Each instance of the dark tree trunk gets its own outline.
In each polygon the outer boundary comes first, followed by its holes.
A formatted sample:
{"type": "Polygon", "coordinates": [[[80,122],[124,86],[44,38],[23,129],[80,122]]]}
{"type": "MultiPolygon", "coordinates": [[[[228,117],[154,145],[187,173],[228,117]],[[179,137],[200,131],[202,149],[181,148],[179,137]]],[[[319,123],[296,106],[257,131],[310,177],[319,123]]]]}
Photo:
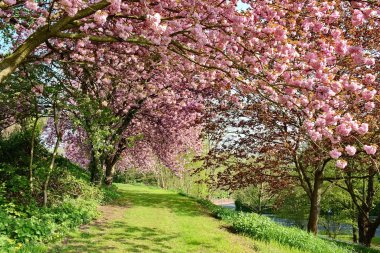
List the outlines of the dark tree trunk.
{"type": "Polygon", "coordinates": [[[367,247],[371,247],[371,242],[374,236],[375,236],[376,230],[379,225],[380,221],[380,214],[375,221],[370,221],[370,212],[373,205],[373,201],[375,192],[374,187],[374,178],[377,172],[371,167],[368,172],[369,176],[367,180],[367,189],[365,201],[364,201],[359,209],[358,214],[358,221],[359,239],[359,243],[367,247]]]}
{"type": "Polygon", "coordinates": [[[105,182],[106,186],[111,186],[113,182],[113,179],[115,171],[115,164],[111,162],[106,162],[105,165],[105,182]]]}
{"type": "Polygon", "coordinates": [[[314,184],[313,189],[311,193],[310,200],[310,209],[307,227],[307,231],[312,233],[316,235],[318,232],[318,223],[320,214],[321,202],[321,188],[323,184],[323,169],[321,170],[316,170],[314,178],[314,184]]]}
{"type": "Polygon", "coordinates": [[[34,150],[35,142],[36,130],[38,122],[39,117],[36,115],[33,126],[32,130],[31,145],[30,155],[29,168],[29,186],[31,194],[33,194],[34,190],[34,183],[33,168],[34,150]]]}
{"type": "Polygon", "coordinates": [[[369,247],[371,246],[371,242],[374,236],[375,236],[376,230],[378,226],[374,223],[369,221],[367,216],[366,218],[365,215],[361,214],[363,215],[359,215],[358,220],[359,239],[359,243],[367,247],[369,247]]]}
{"type": "Polygon", "coordinates": [[[364,215],[363,211],[360,211],[358,215],[358,221],[357,219],[358,225],[358,230],[359,242],[360,244],[364,244],[367,232],[368,227],[367,220],[365,217],[365,213],[364,215]]]}
{"type": "Polygon", "coordinates": [[[98,154],[97,155],[95,151],[92,151],[91,154],[91,160],[89,168],[91,176],[91,183],[94,183],[92,184],[101,186],[103,175],[103,170],[100,158],[98,154]]]}
{"type": "Polygon", "coordinates": [[[357,243],[358,242],[357,227],[353,225],[352,228],[352,239],[354,243],[357,243]]]}
{"type": "Polygon", "coordinates": [[[91,150],[91,158],[89,166],[90,176],[91,174],[90,179],[91,183],[94,183],[96,180],[96,164],[94,152],[95,151],[91,150]]]}
{"type": "Polygon", "coordinates": [[[308,220],[307,229],[308,232],[311,232],[316,235],[318,232],[318,225],[320,210],[320,206],[321,196],[320,192],[314,191],[311,199],[309,216],[308,220]]]}
{"type": "Polygon", "coordinates": [[[51,163],[50,163],[46,179],[44,183],[43,190],[43,197],[44,195],[43,202],[45,208],[47,206],[48,198],[48,188],[51,175],[55,165],[55,160],[58,153],[58,149],[60,141],[60,136],[58,136],[54,147],[54,151],[53,151],[51,163]]]}

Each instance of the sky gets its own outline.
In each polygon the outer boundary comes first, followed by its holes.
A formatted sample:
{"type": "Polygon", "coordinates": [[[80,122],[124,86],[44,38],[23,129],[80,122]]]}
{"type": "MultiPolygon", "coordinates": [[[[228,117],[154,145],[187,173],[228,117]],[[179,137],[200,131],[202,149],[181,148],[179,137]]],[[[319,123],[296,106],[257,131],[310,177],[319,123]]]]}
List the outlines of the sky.
{"type": "Polygon", "coordinates": [[[248,9],[249,8],[249,4],[244,3],[240,1],[239,1],[237,6],[238,10],[239,10],[243,11],[248,9]]]}

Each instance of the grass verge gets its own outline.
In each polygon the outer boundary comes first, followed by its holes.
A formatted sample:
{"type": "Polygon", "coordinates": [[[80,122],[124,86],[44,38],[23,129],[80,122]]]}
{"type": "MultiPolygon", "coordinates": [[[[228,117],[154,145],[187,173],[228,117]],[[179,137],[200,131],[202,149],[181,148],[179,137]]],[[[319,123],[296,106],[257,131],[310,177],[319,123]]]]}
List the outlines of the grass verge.
{"type": "Polygon", "coordinates": [[[285,245],[295,249],[316,253],[350,253],[354,252],[367,253],[378,253],[379,251],[375,249],[366,248],[359,245],[355,245],[330,241],[317,237],[297,228],[283,226],[274,222],[267,217],[252,213],[248,213],[238,212],[215,205],[209,201],[205,200],[198,200],[201,204],[209,209],[214,217],[227,221],[235,231],[265,242],[276,242],[281,245],[285,245]]]}

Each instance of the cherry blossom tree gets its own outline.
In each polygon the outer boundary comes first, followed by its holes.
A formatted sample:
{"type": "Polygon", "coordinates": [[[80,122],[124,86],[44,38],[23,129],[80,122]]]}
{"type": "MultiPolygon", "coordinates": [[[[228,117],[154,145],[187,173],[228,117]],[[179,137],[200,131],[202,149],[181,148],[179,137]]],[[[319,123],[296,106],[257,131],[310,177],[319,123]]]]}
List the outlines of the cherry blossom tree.
{"type": "MultiPolygon", "coordinates": [[[[294,143],[287,143],[286,134],[294,134],[295,129],[328,159],[335,159],[336,168],[344,169],[349,164],[342,154],[352,155],[362,150],[372,156],[376,154],[376,143],[364,136],[371,130],[369,118],[363,116],[363,110],[370,112],[374,110],[377,97],[379,44],[378,39],[380,8],[377,1],[288,1],[270,0],[242,1],[250,7],[243,11],[237,9],[238,1],[143,1],[125,0],[96,1],[64,0],[57,2],[25,0],[2,0],[0,4],[1,11],[2,35],[10,46],[0,63],[0,82],[3,86],[9,78],[19,75],[22,66],[35,63],[52,64],[66,78],[67,110],[73,116],[67,136],[80,136],[79,140],[88,140],[89,145],[82,149],[89,155],[91,163],[98,173],[104,164],[111,176],[115,165],[127,151],[129,146],[142,136],[150,141],[144,144],[154,153],[164,157],[161,149],[166,140],[176,144],[202,117],[201,112],[204,105],[215,106],[223,111],[228,106],[246,107],[243,97],[253,95],[261,98],[259,108],[249,107],[250,111],[265,112],[266,108],[276,107],[302,119],[284,132],[273,128],[277,135],[282,134],[283,147],[274,141],[268,145],[281,151],[294,143]],[[353,143],[352,138],[362,140],[359,145],[353,143]],[[72,129],[81,126],[77,133],[72,129]]],[[[266,158],[258,164],[280,163],[266,158]]],[[[244,156],[244,151],[235,147],[235,155],[244,156]]],[[[277,166],[281,168],[288,165],[284,163],[277,166]]],[[[76,152],[72,145],[67,149],[76,152]]],[[[271,174],[281,173],[270,169],[271,174]]],[[[278,113],[278,121],[284,120],[278,113]]]]}
{"type": "MultiPolygon", "coordinates": [[[[117,47],[111,49],[106,57],[97,53],[108,48],[87,49],[82,55],[97,57],[96,64],[82,62],[72,65],[66,64],[63,68],[62,78],[67,79],[65,83],[66,104],[65,108],[72,122],[65,125],[67,129],[63,139],[67,156],[83,165],[90,165],[94,181],[100,181],[103,166],[105,167],[106,183],[111,184],[115,166],[123,157],[130,162],[131,158],[128,152],[142,155],[147,149],[165,165],[175,170],[180,170],[182,166],[177,162],[179,154],[189,149],[199,149],[201,141],[199,137],[199,130],[196,126],[203,115],[202,111],[204,98],[218,93],[214,86],[219,79],[208,72],[200,71],[195,64],[187,61],[185,66],[175,61],[162,61],[155,51],[150,51],[143,47],[136,47],[129,55],[119,52],[117,47]],[[133,146],[141,141],[137,149],[133,150],[133,146]],[[124,67],[128,62],[128,68],[124,67]],[[79,131],[74,130],[79,127],[79,131]]],[[[81,55],[72,55],[71,59],[83,57],[81,55]]],[[[170,56],[179,58],[175,53],[170,56]]],[[[135,156],[136,163],[139,157],[135,156]]]]}
{"type": "Polygon", "coordinates": [[[326,181],[324,174],[328,164],[332,159],[327,151],[320,150],[320,146],[329,144],[320,142],[314,144],[303,127],[303,114],[296,111],[283,108],[278,108],[275,104],[269,105],[259,97],[254,95],[244,97],[239,107],[227,104],[226,109],[219,111],[216,115],[206,126],[206,132],[213,146],[205,158],[205,168],[214,167],[220,167],[216,180],[217,186],[235,189],[264,183],[268,184],[272,191],[288,188],[298,185],[302,187],[309,199],[310,209],[307,228],[309,232],[317,233],[323,185],[326,181]]]}
{"type": "MultiPolygon", "coordinates": [[[[343,136],[357,132],[366,134],[366,122],[359,122],[346,114],[363,100],[371,100],[377,91],[371,85],[375,80],[373,69],[376,54],[375,43],[356,39],[355,35],[364,30],[370,34],[377,34],[379,17],[379,6],[376,2],[360,1],[266,1],[245,1],[250,7],[244,11],[238,11],[238,1],[197,1],[195,5],[192,1],[105,1],[93,2],[71,1],[50,2],[20,1],[7,0],[2,2],[1,18],[11,24],[6,27],[14,37],[11,52],[1,60],[1,81],[14,71],[20,64],[41,59],[59,59],[63,49],[69,49],[68,40],[80,40],[83,48],[87,48],[90,44],[103,45],[107,43],[120,47],[126,52],[133,49],[133,45],[143,45],[150,48],[156,48],[162,57],[174,53],[208,71],[214,70],[215,74],[223,77],[220,83],[220,88],[228,89],[232,86],[239,86],[239,90],[249,90],[289,108],[298,108],[310,118],[304,123],[314,140],[326,138],[335,143],[343,136]],[[318,121],[325,121],[321,126],[314,123],[318,121]]],[[[87,62],[96,59],[88,57],[87,62]]],[[[344,162],[340,160],[339,165],[343,166],[344,162]]]]}
{"type": "Polygon", "coordinates": [[[346,148],[339,147],[330,152],[332,156],[339,157],[340,161],[344,161],[344,165],[340,169],[336,171],[336,178],[343,178],[335,183],[336,185],[348,192],[357,213],[357,224],[359,235],[358,242],[369,247],[376,230],[380,224],[380,213],[375,214],[376,218],[370,217],[370,212],[374,215],[374,203],[378,192],[376,179],[379,174],[378,166],[379,156],[377,149],[379,142],[379,113],[378,100],[376,100],[373,107],[368,112],[366,103],[356,110],[356,117],[371,121],[371,126],[365,136],[348,136],[342,139],[342,145],[346,148]],[[375,145],[364,145],[368,142],[375,143],[375,145]]]}

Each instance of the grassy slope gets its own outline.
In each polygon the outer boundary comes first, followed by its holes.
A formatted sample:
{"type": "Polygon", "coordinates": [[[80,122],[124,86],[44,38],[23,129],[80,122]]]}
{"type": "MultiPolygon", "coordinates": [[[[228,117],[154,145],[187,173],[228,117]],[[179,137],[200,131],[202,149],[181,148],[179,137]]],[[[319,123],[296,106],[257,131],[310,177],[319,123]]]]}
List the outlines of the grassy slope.
{"type": "Polygon", "coordinates": [[[224,222],[214,219],[197,203],[193,200],[175,193],[145,186],[137,186],[118,184],[122,195],[113,206],[102,207],[103,218],[97,221],[90,226],[72,234],[70,238],[62,243],[53,247],[51,252],[137,252],[238,252],[299,253],[301,252],[272,243],[268,244],[228,232],[224,222]]]}

